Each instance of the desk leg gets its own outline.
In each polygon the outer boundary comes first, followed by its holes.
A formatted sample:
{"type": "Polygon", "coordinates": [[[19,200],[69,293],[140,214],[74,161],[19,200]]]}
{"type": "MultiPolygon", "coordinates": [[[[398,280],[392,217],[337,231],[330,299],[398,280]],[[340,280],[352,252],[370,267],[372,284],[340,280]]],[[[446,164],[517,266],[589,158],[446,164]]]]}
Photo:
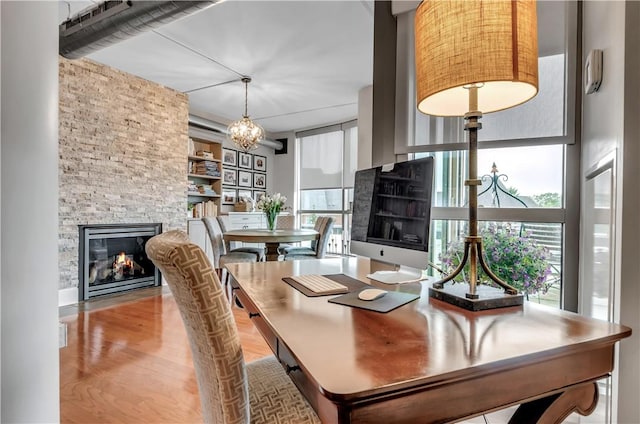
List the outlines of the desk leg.
{"type": "Polygon", "coordinates": [[[279,244],[280,243],[277,242],[273,243],[265,243],[266,253],[266,261],[278,261],[279,256],[278,251],[279,244]]]}
{"type": "Polygon", "coordinates": [[[567,416],[574,412],[578,412],[581,415],[586,416],[592,413],[596,408],[598,401],[598,392],[597,383],[594,382],[572,387],[561,393],[550,396],[523,404],[518,408],[510,420],[508,424],[533,424],[562,423],[567,416]]]}

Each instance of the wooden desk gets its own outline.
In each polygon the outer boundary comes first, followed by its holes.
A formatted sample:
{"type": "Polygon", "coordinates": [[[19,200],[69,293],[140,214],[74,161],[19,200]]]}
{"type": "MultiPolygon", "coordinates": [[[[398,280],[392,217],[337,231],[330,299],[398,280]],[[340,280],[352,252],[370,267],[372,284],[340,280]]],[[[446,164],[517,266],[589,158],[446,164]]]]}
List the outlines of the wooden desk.
{"type": "Polygon", "coordinates": [[[388,313],[384,314],[328,303],[328,297],[307,297],[282,281],[281,277],[310,273],[330,274],[345,273],[368,283],[369,261],[356,258],[227,265],[229,271],[238,284],[237,295],[257,327],[296,384],[325,423],[437,423],[455,421],[522,403],[512,419],[514,423],[555,423],[574,410],[584,415],[592,413],[597,401],[596,380],[607,376],[613,368],[615,342],[632,334],[629,328],[526,302],[524,306],[477,312],[469,312],[429,298],[427,284],[415,283],[387,288],[422,294],[420,299],[388,313]]]}
{"type": "Polygon", "coordinates": [[[314,230],[282,229],[271,231],[264,229],[244,229],[242,230],[233,230],[223,233],[224,239],[228,241],[238,241],[252,243],[264,243],[266,251],[266,261],[278,261],[278,247],[280,243],[287,243],[319,239],[319,233],[314,230]]]}

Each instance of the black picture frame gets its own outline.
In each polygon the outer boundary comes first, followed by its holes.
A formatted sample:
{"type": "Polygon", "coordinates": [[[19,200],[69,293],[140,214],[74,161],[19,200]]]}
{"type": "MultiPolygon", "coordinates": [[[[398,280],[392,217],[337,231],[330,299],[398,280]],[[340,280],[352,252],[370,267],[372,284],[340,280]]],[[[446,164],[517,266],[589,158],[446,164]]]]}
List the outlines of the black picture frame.
{"type": "Polygon", "coordinates": [[[237,167],[237,160],[238,162],[237,155],[238,151],[231,149],[227,148],[223,148],[222,151],[222,161],[223,165],[234,167],[237,167]]]}
{"type": "Polygon", "coordinates": [[[241,200],[243,196],[246,197],[253,199],[253,195],[252,190],[248,189],[238,189],[237,192],[237,199],[240,200],[241,200]]]}
{"type": "Polygon", "coordinates": [[[238,179],[237,170],[235,169],[223,169],[222,176],[222,184],[228,186],[237,186],[237,177],[238,179]]]}
{"type": "Polygon", "coordinates": [[[266,192],[261,190],[254,190],[253,193],[253,198],[256,203],[264,196],[266,195],[266,192]]]}
{"type": "Polygon", "coordinates": [[[238,174],[237,185],[238,187],[242,187],[251,188],[252,186],[252,178],[253,180],[252,172],[245,171],[241,170],[238,170],[238,174]]]}
{"type": "Polygon", "coordinates": [[[259,189],[266,190],[266,174],[260,173],[254,173],[253,178],[253,187],[259,189]]]}
{"type": "Polygon", "coordinates": [[[243,152],[238,152],[238,165],[236,165],[240,168],[248,169],[252,169],[252,154],[243,152]]]}
{"type": "Polygon", "coordinates": [[[233,188],[225,188],[223,187],[221,198],[222,202],[222,204],[227,205],[231,204],[232,205],[236,203],[237,199],[237,190],[233,188]]]}
{"type": "Polygon", "coordinates": [[[267,166],[266,159],[268,159],[264,156],[258,155],[253,155],[253,169],[256,171],[266,172],[267,170],[267,166]]]}

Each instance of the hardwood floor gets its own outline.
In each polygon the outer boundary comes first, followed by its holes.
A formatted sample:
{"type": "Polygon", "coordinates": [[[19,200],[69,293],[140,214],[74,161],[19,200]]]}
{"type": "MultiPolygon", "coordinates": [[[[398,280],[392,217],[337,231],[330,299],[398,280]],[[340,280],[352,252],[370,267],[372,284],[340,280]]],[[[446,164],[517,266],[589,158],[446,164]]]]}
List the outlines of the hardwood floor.
{"type": "MultiPolygon", "coordinates": [[[[99,307],[95,307],[91,301],[65,313],[61,312],[61,321],[67,324],[67,347],[60,349],[60,377],[61,423],[189,423],[202,422],[198,392],[187,337],[176,305],[171,295],[157,288],[154,295],[137,300],[98,301],[99,307]]],[[[246,362],[271,354],[270,350],[243,310],[233,307],[246,362]]]]}
{"type": "MultiPolygon", "coordinates": [[[[60,320],[67,324],[67,347],[60,349],[60,406],[62,423],[202,423],[199,397],[186,333],[176,305],[168,287],[139,290],[60,308],[60,320]]],[[[233,311],[242,344],[245,360],[249,362],[271,354],[271,350],[248,318],[246,312],[234,306],[233,311]]],[[[514,408],[467,420],[463,424],[493,424],[506,423],[514,408]]],[[[565,424],[582,422],[574,414],[566,420],[565,424]]],[[[588,422],[604,422],[597,412],[588,422]]]]}

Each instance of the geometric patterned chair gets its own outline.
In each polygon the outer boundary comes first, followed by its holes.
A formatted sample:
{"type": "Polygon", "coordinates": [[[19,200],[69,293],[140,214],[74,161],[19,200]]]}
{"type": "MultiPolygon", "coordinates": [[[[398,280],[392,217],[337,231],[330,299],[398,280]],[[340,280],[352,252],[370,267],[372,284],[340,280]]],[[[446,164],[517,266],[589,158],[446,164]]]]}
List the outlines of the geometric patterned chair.
{"type": "Polygon", "coordinates": [[[214,261],[213,265],[217,272],[220,279],[224,281],[226,286],[228,279],[228,272],[223,280],[222,276],[226,270],[225,265],[229,263],[250,262],[258,262],[258,257],[255,253],[238,251],[227,251],[223,238],[223,233],[218,221],[212,217],[203,217],[202,220],[204,223],[210,239],[213,250],[213,257],[214,261]]]}
{"type": "MultiPolygon", "coordinates": [[[[233,249],[230,248],[230,241],[224,240],[225,246],[227,252],[247,252],[256,254],[258,258],[258,261],[265,261],[265,249],[258,247],[240,247],[233,249]]],[[[217,216],[216,218],[221,229],[223,233],[230,229],[230,217],[227,215],[223,216],[217,216]]]]}
{"type": "Polygon", "coordinates": [[[284,248],[285,254],[284,260],[313,259],[319,259],[324,257],[326,252],[328,243],[334,223],[333,217],[323,216],[318,216],[313,229],[319,232],[319,239],[311,241],[311,248],[307,247],[288,247],[284,248]]]}
{"type": "Polygon", "coordinates": [[[279,362],[272,356],[245,364],[236,326],[230,307],[225,298],[221,284],[206,255],[200,247],[190,242],[184,231],[172,230],[153,237],[146,244],[147,255],[158,268],[168,283],[181,315],[189,339],[200,396],[204,422],[231,424],[320,423],[319,418],[286,374],[279,362]]]}

